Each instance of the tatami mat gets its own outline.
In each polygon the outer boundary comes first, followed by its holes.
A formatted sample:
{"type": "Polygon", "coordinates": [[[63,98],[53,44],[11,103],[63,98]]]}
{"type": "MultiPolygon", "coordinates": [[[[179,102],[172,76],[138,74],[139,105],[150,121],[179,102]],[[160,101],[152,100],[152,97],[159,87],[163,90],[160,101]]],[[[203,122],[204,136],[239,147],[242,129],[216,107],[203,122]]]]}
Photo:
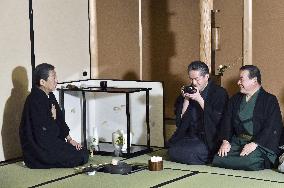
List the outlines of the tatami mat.
{"type": "Polygon", "coordinates": [[[198,174],[194,176],[192,176],[188,178],[177,181],[175,183],[166,185],[162,187],[168,188],[173,187],[190,188],[188,187],[197,188],[283,188],[284,184],[260,181],[255,180],[232,177],[208,174],[205,174],[201,173],[203,174],[198,174]]]}
{"type": "MultiPolygon", "coordinates": [[[[186,165],[167,161],[166,150],[162,149],[161,150],[129,159],[124,160],[129,164],[138,163],[142,163],[146,165],[151,156],[155,155],[164,156],[164,171],[152,172],[146,169],[129,175],[115,175],[103,173],[97,173],[93,176],[89,176],[85,174],[76,174],[75,169],[51,169],[39,170],[29,169],[23,166],[21,162],[0,166],[0,187],[6,188],[29,187],[55,187],[70,188],[77,187],[81,188],[90,187],[103,188],[108,187],[113,188],[118,187],[199,187],[203,188],[210,187],[216,187],[221,188],[226,187],[247,187],[251,188],[284,187],[284,174],[277,172],[274,170],[267,170],[252,172],[237,170],[222,169],[203,165],[186,165]]],[[[96,156],[89,161],[89,164],[101,164],[110,162],[112,158],[111,156],[96,156]]]]}

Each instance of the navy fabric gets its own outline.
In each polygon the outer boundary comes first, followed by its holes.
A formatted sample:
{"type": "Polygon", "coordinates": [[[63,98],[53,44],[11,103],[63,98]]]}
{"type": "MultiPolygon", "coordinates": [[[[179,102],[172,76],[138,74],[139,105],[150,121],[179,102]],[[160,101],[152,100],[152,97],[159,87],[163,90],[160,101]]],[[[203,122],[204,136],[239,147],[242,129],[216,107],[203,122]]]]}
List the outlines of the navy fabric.
{"type": "MultiPolygon", "coordinates": [[[[200,106],[198,102],[191,99],[188,107],[184,114],[180,125],[177,130],[172,137],[170,141],[170,145],[185,137],[192,137],[200,134],[204,134],[203,121],[203,110],[200,106]]],[[[201,95],[204,100],[206,100],[207,95],[208,91],[208,87],[206,87],[202,93],[201,91],[201,95]]]]}
{"type": "Polygon", "coordinates": [[[176,162],[193,165],[200,165],[205,164],[211,161],[211,157],[208,150],[207,146],[197,137],[187,137],[183,139],[182,139],[171,145],[172,146],[168,149],[168,153],[171,160],[176,162]]]}
{"type": "Polygon", "coordinates": [[[201,94],[201,95],[205,102],[203,110],[198,102],[193,100],[189,100],[189,105],[187,109],[181,119],[181,114],[183,106],[184,98],[181,96],[178,97],[175,107],[176,119],[176,123],[177,129],[167,144],[169,148],[168,153],[171,159],[171,160],[182,163],[191,164],[204,164],[210,162],[217,149],[217,131],[219,128],[219,124],[222,117],[223,111],[228,99],[227,92],[221,87],[216,85],[210,80],[208,84],[201,94]]]}

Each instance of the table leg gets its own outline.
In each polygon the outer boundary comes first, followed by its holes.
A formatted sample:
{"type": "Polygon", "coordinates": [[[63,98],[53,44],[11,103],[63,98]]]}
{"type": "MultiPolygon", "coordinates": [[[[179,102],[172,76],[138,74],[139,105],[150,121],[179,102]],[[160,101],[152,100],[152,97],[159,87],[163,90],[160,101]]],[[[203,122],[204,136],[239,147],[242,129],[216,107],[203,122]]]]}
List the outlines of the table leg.
{"type": "Polygon", "coordinates": [[[129,102],[129,93],[126,93],[126,109],[127,125],[127,155],[131,154],[130,153],[130,117],[129,102]]]}
{"type": "Polygon", "coordinates": [[[149,117],[149,90],[146,90],[146,117],[147,133],[147,148],[150,149],[150,132],[149,117]]]}
{"type": "Polygon", "coordinates": [[[86,135],[86,102],[85,91],[82,91],[83,105],[83,140],[84,138],[83,142],[84,148],[87,148],[86,135]]]}

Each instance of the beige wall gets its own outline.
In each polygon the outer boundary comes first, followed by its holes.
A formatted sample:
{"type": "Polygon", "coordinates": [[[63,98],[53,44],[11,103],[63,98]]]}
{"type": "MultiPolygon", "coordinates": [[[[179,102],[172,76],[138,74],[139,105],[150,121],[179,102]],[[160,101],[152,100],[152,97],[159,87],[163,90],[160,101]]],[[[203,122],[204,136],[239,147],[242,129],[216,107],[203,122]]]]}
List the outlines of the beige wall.
{"type": "Polygon", "coordinates": [[[158,1],[144,1],[143,22],[143,33],[144,37],[143,44],[143,78],[146,80],[158,80],[164,82],[165,117],[174,117],[173,110],[175,100],[179,93],[182,85],[186,84],[187,80],[187,66],[190,62],[199,58],[199,24],[200,20],[199,11],[199,1],[193,0],[171,0],[165,1],[162,0],[158,1]]]}
{"type": "MultiPolygon", "coordinates": [[[[18,133],[23,105],[26,97],[31,87],[30,36],[29,16],[28,12],[29,8],[29,1],[7,0],[1,0],[0,7],[0,81],[1,88],[0,103],[0,128],[1,132],[0,141],[0,161],[22,156],[18,133]]],[[[56,70],[60,81],[68,80],[81,79],[83,70],[89,70],[90,66],[88,47],[89,46],[88,25],[88,0],[78,0],[34,0],[34,19],[35,41],[35,54],[36,64],[47,62],[56,66],[56,70]]]]}
{"type": "Polygon", "coordinates": [[[89,32],[88,9],[88,0],[37,0],[33,0],[34,19],[35,47],[36,65],[45,62],[53,64],[56,68],[58,78],[59,82],[70,80],[83,79],[82,73],[86,70],[88,73],[88,77],[90,77],[90,68],[89,45],[89,32]]]}
{"type": "MultiPolygon", "coordinates": [[[[143,80],[147,80],[164,81],[165,93],[165,103],[166,117],[173,117],[173,108],[175,99],[180,91],[180,87],[187,82],[187,66],[191,61],[199,58],[199,1],[195,0],[154,0],[142,0],[143,53],[143,65],[142,74],[143,80]]],[[[139,17],[138,13],[139,7],[138,1],[128,0],[121,1],[113,0],[97,0],[97,23],[98,45],[98,66],[99,78],[124,79],[138,80],[140,78],[139,45],[139,17]]]]}
{"type": "Polygon", "coordinates": [[[284,108],[284,83],[283,79],[284,63],[284,55],[283,51],[284,47],[284,40],[283,36],[284,28],[284,2],[280,0],[275,1],[263,0],[259,0],[257,1],[253,1],[253,21],[252,19],[253,27],[252,31],[253,39],[253,55],[252,53],[253,64],[258,66],[261,70],[262,74],[263,86],[267,91],[272,93],[277,96],[281,106],[282,114],[283,116],[284,108]]]}
{"type": "Polygon", "coordinates": [[[240,66],[242,66],[242,33],[243,2],[243,1],[239,0],[214,0],[214,9],[218,9],[221,11],[218,13],[216,13],[216,26],[220,27],[221,33],[220,32],[221,39],[220,43],[221,49],[220,51],[216,51],[216,69],[220,65],[234,65],[233,67],[227,70],[222,78],[222,86],[227,89],[230,95],[234,94],[238,91],[237,82],[238,75],[240,66]]]}
{"type": "MultiPolygon", "coordinates": [[[[262,73],[263,87],[268,91],[276,95],[280,104],[283,113],[284,107],[284,89],[282,75],[284,68],[283,62],[284,58],[283,50],[284,46],[283,34],[284,26],[284,15],[283,10],[284,6],[284,2],[280,1],[259,0],[257,1],[253,1],[252,10],[252,64],[258,66],[262,73]]],[[[228,1],[226,0],[216,0],[214,3],[214,9],[220,9],[221,11],[216,18],[216,25],[221,27],[221,50],[216,53],[216,66],[223,64],[234,64],[238,58],[242,56],[242,28],[243,6],[243,1],[235,0],[228,1]]],[[[238,76],[239,68],[242,64],[242,61],[238,61],[231,69],[227,70],[222,78],[222,84],[228,91],[230,95],[235,94],[238,90],[236,83],[238,76]]]]}
{"type": "Polygon", "coordinates": [[[0,139],[0,161],[7,159],[21,156],[20,144],[19,142],[18,129],[21,116],[21,113],[25,97],[28,92],[28,87],[31,82],[30,79],[31,72],[30,67],[30,53],[29,30],[28,7],[27,1],[7,0],[2,0],[0,8],[0,71],[1,69],[0,78],[1,91],[0,98],[0,128],[1,132],[0,139]]]}
{"type": "Polygon", "coordinates": [[[128,0],[119,1],[117,0],[97,0],[96,4],[97,8],[97,31],[98,59],[98,78],[103,79],[126,79],[139,80],[139,30],[138,1],[128,0]]]}
{"type": "MultiPolygon", "coordinates": [[[[156,1],[144,0],[142,4],[143,48],[143,68],[142,72],[144,80],[153,80],[164,81],[165,93],[165,105],[166,117],[173,117],[173,109],[174,101],[179,92],[179,87],[187,82],[186,67],[191,61],[199,58],[199,24],[200,20],[199,9],[199,1],[193,0],[182,0],[178,1],[172,0],[154,0],[156,1]]],[[[138,14],[138,2],[134,2],[110,0],[107,1],[97,0],[98,34],[99,78],[139,79],[138,14]]],[[[227,70],[222,78],[222,86],[226,88],[231,96],[238,91],[237,82],[239,68],[242,64],[242,48],[243,32],[242,28],[243,8],[243,1],[237,0],[216,0],[214,3],[214,9],[220,9],[220,13],[216,13],[216,26],[221,27],[221,50],[216,52],[216,68],[220,65],[233,65],[233,67],[227,70]]],[[[273,2],[267,0],[263,0],[258,3],[253,3],[253,64],[259,65],[262,70],[264,79],[269,75],[269,66],[271,71],[275,65],[270,62],[265,64],[259,62],[258,58],[269,57],[271,52],[278,53],[272,57],[279,57],[281,48],[276,47],[281,45],[281,40],[278,40],[279,36],[271,33],[274,37],[270,41],[270,37],[264,37],[269,41],[259,40],[255,40],[263,37],[266,32],[273,31],[275,27],[280,28],[276,32],[281,30],[280,25],[276,25],[281,18],[281,6],[273,2]],[[275,50],[266,50],[258,44],[272,44],[275,50]],[[262,13],[266,11],[269,12],[264,20],[262,13]],[[265,9],[265,7],[270,7],[270,9],[265,9]]],[[[277,95],[282,101],[278,85],[270,85],[268,89],[273,88],[277,95]]]]}
{"type": "MultiPolygon", "coordinates": [[[[173,107],[174,101],[179,92],[179,87],[187,82],[186,66],[192,61],[199,58],[199,0],[142,0],[143,43],[143,80],[149,80],[164,81],[166,117],[173,117],[173,107]]],[[[0,120],[1,124],[0,153],[0,161],[10,158],[20,156],[18,137],[18,129],[23,102],[31,83],[29,30],[28,7],[28,1],[24,2],[13,0],[2,0],[0,8],[0,52],[0,81],[2,88],[0,98],[0,120]]],[[[37,63],[48,62],[56,65],[60,81],[65,80],[80,79],[84,69],[89,70],[88,37],[87,0],[82,1],[72,0],[57,0],[44,1],[35,1],[35,27],[36,59],[37,63]]],[[[122,79],[139,79],[138,12],[138,1],[128,0],[97,0],[97,19],[99,78],[122,79]]],[[[282,31],[284,27],[284,16],[283,11],[284,3],[280,1],[259,0],[253,2],[253,63],[261,68],[263,79],[263,86],[278,97],[283,112],[284,108],[284,91],[281,73],[284,68],[281,62],[284,57],[282,52],[283,46],[282,31]]],[[[227,89],[231,95],[237,91],[236,82],[241,61],[237,61],[242,55],[242,31],[243,1],[237,0],[215,0],[213,8],[222,10],[216,17],[216,25],[221,27],[221,50],[216,53],[216,65],[225,64],[235,64],[231,69],[227,70],[222,78],[222,85],[227,89]]]]}

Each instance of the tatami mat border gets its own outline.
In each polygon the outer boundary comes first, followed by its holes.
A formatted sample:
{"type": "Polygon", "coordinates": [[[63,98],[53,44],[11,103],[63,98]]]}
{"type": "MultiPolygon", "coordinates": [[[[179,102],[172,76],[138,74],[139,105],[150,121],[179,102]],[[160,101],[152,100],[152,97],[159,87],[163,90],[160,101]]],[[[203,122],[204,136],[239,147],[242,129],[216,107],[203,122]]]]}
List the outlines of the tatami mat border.
{"type": "Polygon", "coordinates": [[[19,158],[9,159],[11,160],[2,161],[0,162],[0,166],[5,166],[6,165],[15,163],[20,161],[24,159],[21,157],[17,157],[19,158]]]}
{"type": "Polygon", "coordinates": [[[173,183],[182,179],[184,179],[195,175],[199,173],[196,171],[194,171],[190,173],[174,179],[164,182],[161,183],[157,185],[150,187],[151,188],[156,188],[161,187],[167,185],[171,183],[173,183]]]}
{"type": "Polygon", "coordinates": [[[284,183],[284,181],[279,181],[266,179],[256,178],[252,177],[244,176],[229,174],[220,173],[212,172],[208,172],[193,170],[195,171],[185,169],[169,168],[168,169],[167,167],[163,169],[172,170],[183,171],[194,172],[206,174],[216,175],[225,176],[232,177],[241,178],[254,180],[261,181],[269,182],[274,183],[280,183],[280,184],[284,183]]]}

